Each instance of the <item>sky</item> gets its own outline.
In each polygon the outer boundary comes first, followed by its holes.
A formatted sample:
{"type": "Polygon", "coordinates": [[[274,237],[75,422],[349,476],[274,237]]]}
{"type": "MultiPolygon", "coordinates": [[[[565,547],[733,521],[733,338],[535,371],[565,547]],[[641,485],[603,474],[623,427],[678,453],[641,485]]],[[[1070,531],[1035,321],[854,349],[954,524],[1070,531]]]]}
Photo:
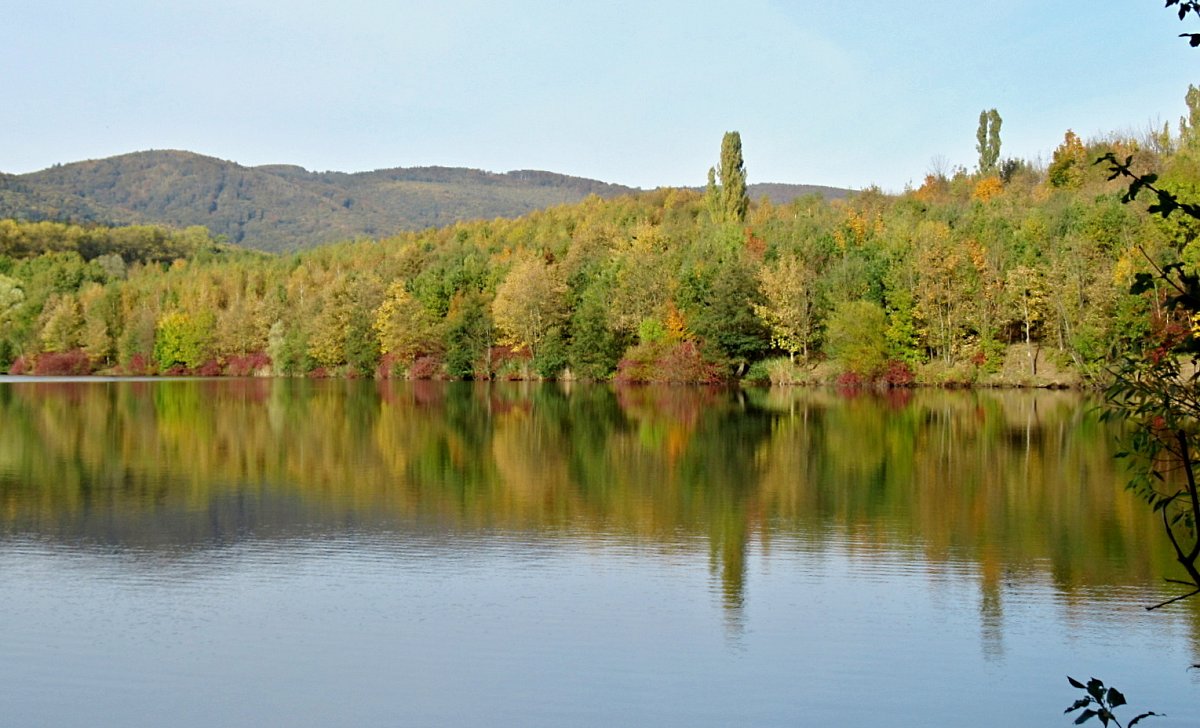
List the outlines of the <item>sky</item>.
{"type": "Polygon", "coordinates": [[[1086,138],[1177,123],[1189,83],[1200,83],[1200,53],[1177,34],[1200,29],[1200,22],[1183,23],[1158,0],[871,0],[609,1],[203,0],[74,0],[0,0],[0,99],[0,172],[24,173],[63,163],[149,149],[184,149],[248,165],[288,163],[323,172],[436,165],[490,170],[540,169],[644,188],[703,185],[726,130],[740,131],[749,181],[802,183],[899,191],[936,169],[974,166],[979,111],[995,107],[1003,118],[1001,156],[1048,160],[1068,128],[1086,138]]]}

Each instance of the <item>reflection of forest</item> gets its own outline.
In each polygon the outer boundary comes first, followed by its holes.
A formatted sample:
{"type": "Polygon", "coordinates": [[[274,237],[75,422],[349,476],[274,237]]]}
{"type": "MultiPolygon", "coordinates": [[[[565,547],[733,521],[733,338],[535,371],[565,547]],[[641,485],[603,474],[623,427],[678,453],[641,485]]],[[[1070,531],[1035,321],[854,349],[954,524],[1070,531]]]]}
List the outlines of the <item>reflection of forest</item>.
{"type": "Polygon", "coordinates": [[[497,530],[589,538],[628,538],[669,550],[706,539],[727,606],[736,609],[742,598],[747,548],[753,542],[788,541],[819,549],[833,537],[853,551],[911,550],[936,563],[972,563],[984,586],[984,611],[998,609],[1001,583],[1046,574],[1069,596],[1081,587],[1153,584],[1167,560],[1150,514],[1123,491],[1123,478],[1113,465],[1110,434],[1086,409],[1080,396],[1066,393],[907,391],[885,397],[846,398],[829,391],[797,389],[744,392],[702,389],[271,380],[216,381],[0,383],[0,534],[178,550],[234,540],[364,530],[497,530]]]}

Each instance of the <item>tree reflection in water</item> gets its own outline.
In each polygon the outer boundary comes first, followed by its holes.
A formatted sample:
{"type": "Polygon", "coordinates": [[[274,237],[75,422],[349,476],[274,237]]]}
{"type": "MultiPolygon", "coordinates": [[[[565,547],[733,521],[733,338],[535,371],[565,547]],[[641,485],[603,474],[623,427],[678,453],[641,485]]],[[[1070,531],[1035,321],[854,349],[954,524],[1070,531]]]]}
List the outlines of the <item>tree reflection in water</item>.
{"type": "Polygon", "coordinates": [[[208,381],[0,382],[0,533],[179,553],[235,541],[360,531],[400,532],[415,527],[633,543],[690,554],[698,540],[707,542],[715,589],[736,631],[747,599],[747,558],[780,538],[818,551],[835,539],[857,557],[900,550],[971,573],[978,579],[985,650],[1001,655],[1005,583],[1050,580],[1065,603],[1101,598],[1115,587],[1156,588],[1169,557],[1145,509],[1129,498],[1111,456],[1112,433],[1092,417],[1082,396],[1072,393],[903,391],[847,397],[832,391],[804,389],[742,391],[704,388],[249,379],[208,381]]]}

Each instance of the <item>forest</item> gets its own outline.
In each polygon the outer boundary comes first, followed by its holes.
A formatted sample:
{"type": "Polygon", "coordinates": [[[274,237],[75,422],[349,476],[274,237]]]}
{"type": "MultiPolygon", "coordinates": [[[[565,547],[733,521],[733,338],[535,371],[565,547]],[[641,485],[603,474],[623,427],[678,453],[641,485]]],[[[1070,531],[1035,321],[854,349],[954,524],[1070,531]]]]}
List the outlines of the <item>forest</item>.
{"type": "Polygon", "coordinates": [[[1156,216],[1123,200],[1128,187],[1097,160],[1110,153],[1184,201],[1200,197],[1200,89],[1189,87],[1179,125],[1084,140],[1068,129],[1048,162],[1001,157],[1001,115],[992,109],[980,114],[977,165],[930,171],[918,186],[893,195],[871,188],[837,200],[807,195],[782,204],[749,199],[739,134],[728,132],[704,190],[661,189],[552,207],[516,218],[466,222],[378,239],[356,239],[289,254],[266,254],[226,244],[203,228],[118,227],[0,220],[0,369],[11,373],[329,376],[426,379],[569,379],[659,382],[807,384],[1074,386],[1101,380],[1112,358],[1160,333],[1192,326],[1165,313],[1165,291],[1129,292],[1137,274],[1178,261],[1191,269],[1200,257],[1194,219],[1156,216]]]}

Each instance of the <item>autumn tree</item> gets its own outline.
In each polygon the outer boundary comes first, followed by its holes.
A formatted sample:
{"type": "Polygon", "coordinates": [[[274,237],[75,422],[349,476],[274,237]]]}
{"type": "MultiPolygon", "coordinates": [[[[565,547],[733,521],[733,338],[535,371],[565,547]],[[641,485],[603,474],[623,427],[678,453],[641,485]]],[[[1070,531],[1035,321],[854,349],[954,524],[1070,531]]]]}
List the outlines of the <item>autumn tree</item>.
{"type": "Polygon", "coordinates": [[[48,352],[63,352],[77,348],[83,324],[82,312],[77,298],[72,294],[52,296],[43,312],[39,336],[42,350],[48,352]]]}
{"type": "Polygon", "coordinates": [[[98,366],[110,364],[115,353],[115,344],[113,336],[117,314],[118,292],[114,289],[94,283],[80,290],[79,300],[82,311],[83,321],[79,343],[93,365],[98,366]]]}
{"type": "Polygon", "coordinates": [[[1025,343],[1030,376],[1037,376],[1037,352],[1033,344],[1033,332],[1036,325],[1044,319],[1044,311],[1046,299],[1044,276],[1039,269],[1024,264],[1008,271],[1005,283],[1005,291],[1010,307],[1021,327],[1025,343]]]}
{"type": "Polygon", "coordinates": [[[543,347],[565,322],[568,314],[566,303],[567,288],[559,267],[535,256],[527,256],[517,261],[497,289],[492,311],[495,322],[501,333],[503,342],[519,348],[527,348],[531,358],[536,364],[543,347]]]}
{"type": "Polygon", "coordinates": [[[320,314],[314,324],[308,342],[308,352],[316,362],[325,367],[335,367],[346,363],[361,375],[367,375],[372,371],[379,358],[379,345],[377,337],[371,325],[381,297],[379,278],[372,274],[355,272],[338,278],[320,314]]]}
{"type": "Polygon", "coordinates": [[[1071,130],[1067,130],[1062,143],[1054,150],[1051,162],[1047,170],[1047,179],[1051,186],[1060,188],[1073,189],[1077,188],[1082,184],[1084,171],[1089,163],[1085,147],[1077,135],[1071,130]]]}
{"type": "Polygon", "coordinates": [[[675,268],[678,262],[660,228],[649,224],[641,224],[632,229],[627,238],[618,245],[606,275],[610,277],[608,316],[609,327],[622,334],[632,336],[645,319],[660,319],[664,316],[678,278],[675,268]]]}
{"type": "Polygon", "coordinates": [[[952,363],[965,330],[973,302],[975,280],[978,276],[967,250],[953,239],[953,234],[949,226],[941,222],[928,221],[919,224],[915,241],[917,268],[916,310],[919,316],[925,322],[929,347],[947,364],[952,363]]]}
{"type": "Polygon", "coordinates": [[[438,319],[410,294],[403,281],[395,281],[389,287],[382,303],[376,311],[372,326],[378,337],[381,353],[396,357],[401,364],[409,365],[417,355],[430,352],[438,347],[439,332],[438,319]]]}
{"type": "Polygon", "coordinates": [[[809,356],[809,347],[814,335],[817,306],[816,289],[817,273],[808,263],[792,253],[780,259],[775,266],[765,266],[759,271],[758,280],[765,302],[754,306],[754,311],[771,330],[773,345],[787,352],[792,362],[798,352],[806,361],[809,356]]]}

